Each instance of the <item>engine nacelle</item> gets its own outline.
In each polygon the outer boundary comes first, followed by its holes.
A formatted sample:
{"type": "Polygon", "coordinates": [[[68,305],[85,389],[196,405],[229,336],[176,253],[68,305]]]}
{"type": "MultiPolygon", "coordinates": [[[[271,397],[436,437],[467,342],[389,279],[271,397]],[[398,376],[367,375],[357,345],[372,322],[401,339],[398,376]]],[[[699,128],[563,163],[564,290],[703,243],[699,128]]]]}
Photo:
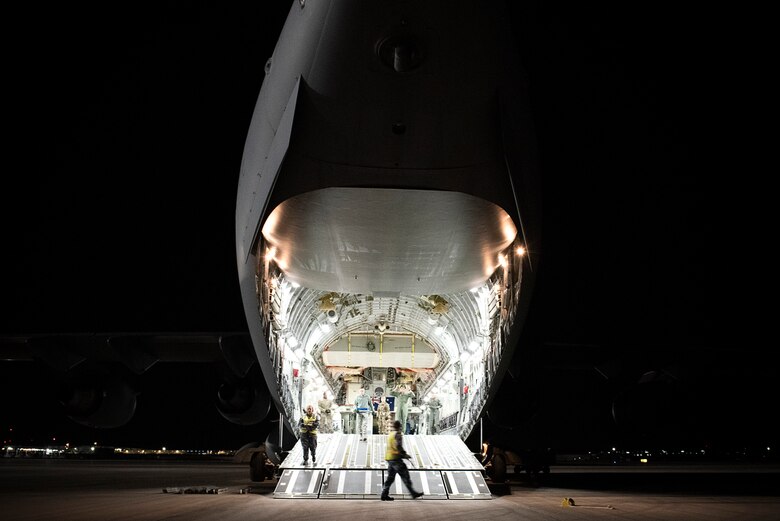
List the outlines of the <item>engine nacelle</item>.
{"type": "Polygon", "coordinates": [[[263,421],[269,413],[271,406],[271,398],[264,386],[256,385],[249,378],[235,382],[227,382],[222,384],[217,393],[217,408],[219,412],[226,420],[239,425],[254,425],[263,421]]]}
{"type": "Polygon", "coordinates": [[[72,421],[91,428],[104,429],[121,427],[129,422],[135,413],[137,402],[137,393],[125,379],[117,372],[105,367],[97,367],[86,371],[82,370],[71,374],[67,374],[61,385],[60,392],[60,401],[64,407],[65,413],[72,421]]]}

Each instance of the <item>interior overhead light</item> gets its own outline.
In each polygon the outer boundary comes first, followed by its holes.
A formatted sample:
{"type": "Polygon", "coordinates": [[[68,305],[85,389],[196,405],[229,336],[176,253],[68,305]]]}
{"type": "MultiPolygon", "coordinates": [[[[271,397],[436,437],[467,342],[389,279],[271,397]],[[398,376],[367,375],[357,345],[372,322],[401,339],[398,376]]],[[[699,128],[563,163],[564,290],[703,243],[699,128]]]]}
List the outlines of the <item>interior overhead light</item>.
{"type": "Polygon", "coordinates": [[[339,318],[339,317],[338,313],[333,309],[329,309],[326,314],[329,321],[333,323],[334,323],[338,322],[339,318]]]}
{"type": "Polygon", "coordinates": [[[427,318],[427,322],[431,325],[434,325],[438,323],[438,320],[440,316],[434,313],[430,313],[427,318]]]}
{"type": "Polygon", "coordinates": [[[522,256],[524,255],[526,250],[525,249],[523,246],[518,246],[516,250],[516,254],[520,256],[522,256]]]}

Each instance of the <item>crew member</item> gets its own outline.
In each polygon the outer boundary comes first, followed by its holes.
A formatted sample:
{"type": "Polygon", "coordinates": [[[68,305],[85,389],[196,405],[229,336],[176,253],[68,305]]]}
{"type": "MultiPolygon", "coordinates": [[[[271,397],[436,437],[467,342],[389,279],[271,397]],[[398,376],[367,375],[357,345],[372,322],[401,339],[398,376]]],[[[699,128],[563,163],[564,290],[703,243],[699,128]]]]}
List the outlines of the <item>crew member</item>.
{"type": "Polygon", "coordinates": [[[300,438],[303,450],[303,465],[307,465],[309,452],[311,450],[312,463],[316,465],[317,432],[317,428],[319,424],[319,420],[314,413],[313,405],[307,405],[306,412],[299,421],[300,438]]]}
{"type": "Polygon", "coordinates": [[[439,432],[440,411],[442,404],[435,394],[430,397],[431,398],[427,405],[427,418],[428,434],[438,434],[439,432]]]}
{"type": "Polygon", "coordinates": [[[320,420],[320,430],[324,433],[333,433],[333,425],[332,412],[333,404],[332,400],[327,397],[327,392],[323,392],[322,399],[318,401],[318,405],[320,420]]]}
{"type": "Polygon", "coordinates": [[[373,431],[372,424],[372,417],[373,409],[370,398],[365,392],[365,388],[361,388],[358,395],[355,399],[355,408],[357,423],[357,433],[361,435],[360,441],[366,441],[367,437],[367,429],[373,431]]]}
{"type": "Polygon", "coordinates": [[[379,432],[381,434],[388,434],[389,429],[390,415],[390,408],[384,396],[380,397],[380,402],[377,407],[377,420],[379,432]]]}
{"type": "Polygon", "coordinates": [[[406,432],[409,401],[413,394],[412,390],[407,390],[406,386],[402,384],[390,393],[397,398],[395,399],[396,420],[401,421],[402,432],[406,432]]]}
{"type": "Polygon", "coordinates": [[[401,422],[396,420],[393,423],[391,432],[388,437],[385,457],[388,467],[388,476],[382,489],[380,499],[384,501],[392,501],[395,499],[389,495],[389,490],[395,479],[396,474],[400,475],[402,481],[411,494],[414,499],[421,497],[424,493],[415,491],[412,485],[408,469],[403,459],[409,459],[412,457],[403,449],[403,436],[401,430],[401,422]]]}

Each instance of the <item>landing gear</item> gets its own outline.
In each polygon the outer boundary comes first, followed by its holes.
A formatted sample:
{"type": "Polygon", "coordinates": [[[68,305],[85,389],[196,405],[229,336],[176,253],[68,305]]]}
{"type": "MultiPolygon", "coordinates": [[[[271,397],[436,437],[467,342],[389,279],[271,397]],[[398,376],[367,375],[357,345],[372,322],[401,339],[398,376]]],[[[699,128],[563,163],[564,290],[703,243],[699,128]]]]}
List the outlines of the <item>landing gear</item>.
{"type": "Polygon", "coordinates": [[[494,483],[504,483],[506,480],[507,471],[507,467],[506,460],[503,454],[494,454],[491,463],[492,468],[491,479],[494,483]]]}
{"type": "Polygon", "coordinates": [[[261,482],[268,478],[272,478],[274,473],[274,465],[269,461],[265,452],[259,451],[253,454],[249,465],[250,469],[250,479],[254,482],[261,482]]]}

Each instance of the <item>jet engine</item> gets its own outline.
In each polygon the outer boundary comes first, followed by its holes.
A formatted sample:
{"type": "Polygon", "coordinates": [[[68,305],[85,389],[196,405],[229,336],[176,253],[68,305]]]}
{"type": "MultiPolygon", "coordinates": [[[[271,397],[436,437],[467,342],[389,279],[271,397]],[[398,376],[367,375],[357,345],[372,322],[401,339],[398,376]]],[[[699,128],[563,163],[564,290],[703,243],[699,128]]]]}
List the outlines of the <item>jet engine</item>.
{"type": "Polygon", "coordinates": [[[254,425],[263,421],[269,413],[271,406],[271,398],[261,380],[257,377],[225,382],[220,386],[217,392],[217,408],[219,412],[226,420],[239,425],[254,425]]]}
{"type": "Polygon", "coordinates": [[[67,372],[60,386],[60,401],[64,407],[66,415],[75,422],[88,427],[104,429],[121,427],[129,422],[135,413],[137,401],[137,393],[118,369],[105,365],[93,365],[67,372]]]}

